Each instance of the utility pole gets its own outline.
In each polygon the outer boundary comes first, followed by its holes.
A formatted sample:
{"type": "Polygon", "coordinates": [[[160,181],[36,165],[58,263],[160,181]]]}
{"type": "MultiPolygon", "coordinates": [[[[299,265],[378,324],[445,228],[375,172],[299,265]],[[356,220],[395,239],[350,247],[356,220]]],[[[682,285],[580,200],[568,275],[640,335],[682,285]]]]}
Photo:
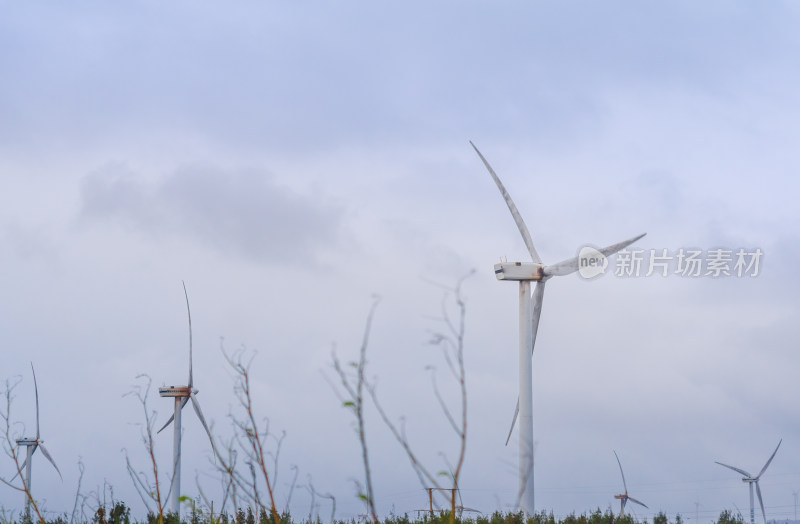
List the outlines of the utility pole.
{"type": "Polygon", "coordinates": [[[446,489],[450,492],[451,500],[455,502],[455,497],[457,492],[457,488],[435,488],[428,487],[423,489],[427,491],[429,503],[429,513],[431,518],[433,519],[434,515],[433,495],[434,489],[438,491],[443,491],[446,489]]]}

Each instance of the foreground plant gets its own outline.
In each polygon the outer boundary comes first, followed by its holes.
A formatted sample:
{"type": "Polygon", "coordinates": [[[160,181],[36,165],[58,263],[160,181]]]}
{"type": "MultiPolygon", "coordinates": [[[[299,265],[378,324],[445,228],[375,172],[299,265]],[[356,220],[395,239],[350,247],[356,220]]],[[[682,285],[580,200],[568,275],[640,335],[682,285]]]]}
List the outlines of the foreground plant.
{"type": "Polygon", "coordinates": [[[140,374],[137,379],[144,380],[146,385],[135,385],[130,392],[125,395],[134,395],[139,401],[142,407],[145,421],[141,431],[141,438],[150,460],[152,471],[152,482],[149,476],[142,471],[137,471],[131,464],[127,451],[123,449],[125,455],[126,467],[136,490],[147,509],[148,513],[155,515],[157,524],[164,524],[165,516],[164,506],[162,501],[161,486],[157,461],[155,455],[153,431],[156,415],[156,411],[150,411],[147,404],[151,382],[150,376],[140,374]],[[152,504],[156,505],[154,514],[152,504]]]}
{"type": "Polygon", "coordinates": [[[466,377],[464,361],[464,345],[466,305],[461,293],[461,284],[472,272],[458,281],[457,285],[446,292],[441,308],[441,321],[445,330],[433,332],[430,343],[439,347],[449,371],[458,386],[459,400],[457,411],[453,410],[444,399],[439,389],[434,368],[430,368],[433,392],[443,414],[456,436],[458,444],[456,463],[450,463],[445,455],[441,453],[447,469],[435,472],[424,465],[414,450],[405,432],[404,422],[402,418],[399,426],[392,421],[382,406],[377,394],[375,384],[367,384],[367,388],[380,416],[406,454],[423,487],[430,490],[431,498],[434,490],[440,493],[445,493],[449,506],[446,516],[448,524],[455,524],[457,510],[461,509],[457,503],[459,492],[459,481],[465,458],[467,437],[467,400],[466,377]],[[449,307],[450,299],[455,304],[455,314],[451,313],[449,307]]]}
{"type": "Polygon", "coordinates": [[[340,397],[343,406],[351,411],[356,419],[355,427],[362,453],[362,463],[364,467],[364,474],[365,486],[363,490],[357,483],[359,491],[358,495],[365,503],[373,522],[379,522],[375,507],[374,492],[372,486],[371,473],[364,421],[364,391],[367,386],[367,382],[365,378],[366,354],[372,322],[379,300],[375,298],[369,312],[357,362],[350,362],[349,366],[355,370],[355,376],[345,370],[334,351],[332,355],[333,366],[342,384],[346,397],[340,397]]]}
{"type": "Polygon", "coordinates": [[[433,392],[445,418],[457,437],[458,446],[457,459],[451,464],[443,453],[446,470],[432,471],[419,458],[406,435],[404,423],[397,424],[393,422],[383,407],[378,396],[375,383],[368,380],[365,374],[367,362],[366,355],[371,327],[378,300],[374,301],[368,315],[358,361],[348,363],[352,370],[346,370],[334,351],[332,362],[344,390],[345,395],[339,395],[345,407],[351,410],[356,420],[355,426],[362,452],[362,462],[364,467],[365,491],[360,491],[359,495],[366,503],[373,522],[379,522],[375,508],[368,449],[365,432],[364,409],[365,393],[371,398],[381,418],[405,452],[415,473],[423,487],[428,490],[433,506],[433,492],[445,493],[448,502],[447,521],[454,524],[457,510],[461,509],[457,503],[459,482],[466,451],[467,421],[467,395],[464,359],[464,341],[466,305],[461,293],[463,277],[453,289],[447,289],[442,305],[441,321],[446,329],[434,332],[430,343],[440,348],[448,370],[458,385],[459,403],[457,410],[453,410],[444,399],[438,386],[434,369],[430,367],[433,392]],[[455,314],[450,313],[450,299],[455,303],[455,314]]]}
{"type": "Polygon", "coordinates": [[[218,470],[222,472],[226,483],[225,498],[230,492],[235,508],[240,497],[250,500],[259,508],[260,512],[268,512],[274,524],[281,524],[281,518],[275,502],[275,487],[277,479],[278,461],[281,446],[285,433],[279,437],[271,433],[268,419],[263,419],[263,427],[258,424],[253,403],[250,376],[250,368],[255,352],[245,359],[247,352],[243,347],[229,355],[223,348],[222,352],[228,364],[234,372],[234,391],[243,412],[241,416],[230,415],[235,431],[235,435],[223,454],[218,448],[214,449],[218,470]],[[243,464],[246,468],[246,474],[237,469],[238,450],[244,455],[243,464]],[[263,500],[258,486],[262,482],[266,486],[268,504],[263,500]],[[272,446],[267,445],[268,440],[272,440],[272,446]]]}

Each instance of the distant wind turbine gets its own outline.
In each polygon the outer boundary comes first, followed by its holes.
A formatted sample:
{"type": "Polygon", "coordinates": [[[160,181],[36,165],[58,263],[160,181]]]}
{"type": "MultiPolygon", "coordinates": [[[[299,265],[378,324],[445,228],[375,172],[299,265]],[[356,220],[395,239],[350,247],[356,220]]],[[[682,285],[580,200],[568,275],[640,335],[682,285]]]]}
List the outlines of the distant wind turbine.
{"type": "Polygon", "coordinates": [[[173,511],[180,516],[179,496],[180,492],[181,457],[181,410],[191,398],[192,405],[210,440],[212,447],[215,451],[213,438],[202,412],[196,396],[200,391],[193,387],[192,362],[192,332],[191,315],[185,283],[183,283],[184,292],[186,300],[189,326],[189,373],[188,386],[172,386],[159,388],[159,396],[174,398],[174,413],[158,431],[158,434],[174,421],[173,456],[174,470],[170,490],[173,511]]]}
{"type": "Polygon", "coordinates": [[[735,471],[743,476],[742,481],[748,483],[749,487],[750,503],[750,520],[751,524],[755,524],[754,509],[753,485],[755,487],[765,524],[767,522],[760,488],[758,483],[760,478],[769,466],[782,442],[782,438],[774,451],[767,461],[758,475],[754,476],[742,469],[715,461],[715,463],[735,471]]]}
{"type": "MultiPolygon", "coordinates": [[[[63,480],[60,472],[52,457],[44,445],[44,441],[40,439],[39,410],[39,406],[38,387],[34,369],[31,362],[31,366],[34,382],[36,406],[36,434],[35,438],[24,438],[16,440],[17,446],[26,446],[26,459],[20,467],[20,471],[25,468],[26,479],[25,484],[27,491],[25,494],[25,515],[29,516],[32,492],[31,483],[32,458],[37,449],[41,449],[43,455],[53,466],[63,480]]],[[[19,473],[12,478],[12,482],[19,473]]]]}
{"type": "Polygon", "coordinates": [[[613,497],[619,499],[621,504],[619,513],[618,518],[623,516],[626,504],[629,501],[640,505],[644,507],[649,509],[644,503],[634,498],[629,496],[623,470],[618,456],[615,450],[614,453],[617,460],[622,478],[623,482],[624,492],[623,494],[617,494],[613,497]]]}
{"type": "MultiPolygon", "coordinates": [[[[519,460],[519,492],[520,508],[529,515],[534,515],[533,446],[532,385],[532,356],[541,312],[545,283],[550,277],[568,275],[579,270],[579,257],[568,259],[553,265],[544,265],[534,247],[531,236],[520,214],[506,189],[488,162],[474,144],[470,143],[486,167],[504,198],[532,259],[532,263],[524,262],[499,263],[494,266],[497,280],[519,281],[519,397],[506,444],[510,438],[518,415],[520,419],[519,460]],[[531,281],[537,282],[531,301],[531,281]]],[[[595,252],[607,257],[628,246],[644,236],[644,233],[631,239],[600,249],[595,252]]]]}

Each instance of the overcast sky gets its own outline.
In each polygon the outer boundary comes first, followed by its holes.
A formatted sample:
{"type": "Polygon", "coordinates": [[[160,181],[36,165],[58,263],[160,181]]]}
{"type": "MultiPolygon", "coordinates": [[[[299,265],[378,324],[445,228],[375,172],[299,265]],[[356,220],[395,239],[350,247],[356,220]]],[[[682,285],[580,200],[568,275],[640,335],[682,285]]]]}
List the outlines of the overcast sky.
{"type": "MultiPolygon", "coordinates": [[[[466,304],[467,452],[461,485],[464,505],[486,513],[515,508],[517,446],[504,446],[517,395],[517,288],[494,278],[494,263],[530,258],[507,208],[468,140],[474,141],[507,185],[546,264],[573,256],[585,245],[602,246],[648,232],[636,245],[646,257],[640,276],[616,277],[617,258],[601,278],[562,277],[548,283],[533,365],[536,507],[562,515],[617,507],[622,484],[613,451],[622,459],[630,494],[651,508],[629,507],[641,519],[662,512],[708,523],[724,509],[748,509],[747,486],[717,460],[757,473],[782,437],[783,443],[761,483],[768,518],[793,518],[800,475],[798,275],[798,123],[800,119],[800,8],[789,2],[343,2],[128,2],[0,2],[0,329],[3,351],[2,379],[19,380],[12,405],[13,437],[36,432],[31,361],[38,377],[42,437],[63,474],[63,483],[41,454],[34,456],[33,488],[52,515],[72,512],[81,460],[85,467],[80,493],[102,492],[105,483],[141,517],[146,512],[125,470],[124,447],[139,470],[148,468],[140,437],[141,407],[128,393],[144,372],[154,381],[148,404],[163,424],[173,405],[154,389],[187,382],[188,342],[182,279],[187,284],[194,328],[194,379],[205,415],[221,440],[233,435],[229,415],[237,412],[233,377],[219,346],[257,352],[251,366],[256,411],[277,435],[285,431],[276,490],[280,506],[288,500],[295,466],[299,476],[289,504],[294,514],[330,516],[330,501],[310,497],[307,485],[336,497],[337,518],[364,513],[353,481],[364,478],[353,421],[330,386],[332,349],[345,361],[356,358],[374,295],[380,295],[368,349],[368,370],[392,419],[405,418],[409,439],[435,472],[456,459],[457,442],[437,406],[426,367],[434,366],[448,400],[457,393],[430,333],[439,331],[445,291],[474,269],[461,288],[466,304]],[[673,273],[645,276],[650,250],[676,257],[680,250],[761,252],[757,274],[688,277],[673,273]]],[[[426,507],[427,498],[406,457],[369,404],[366,425],[379,513],[403,513],[426,507]]],[[[196,478],[217,501],[221,496],[207,438],[191,409],[184,412],[183,493],[197,496],[196,478]]],[[[171,430],[156,436],[156,450],[166,480],[172,451],[171,430]]],[[[23,496],[0,485],[1,507],[19,511],[23,496]]],[[[2,458],[0,476],[13,476],[11,459],[2,458]]]]}

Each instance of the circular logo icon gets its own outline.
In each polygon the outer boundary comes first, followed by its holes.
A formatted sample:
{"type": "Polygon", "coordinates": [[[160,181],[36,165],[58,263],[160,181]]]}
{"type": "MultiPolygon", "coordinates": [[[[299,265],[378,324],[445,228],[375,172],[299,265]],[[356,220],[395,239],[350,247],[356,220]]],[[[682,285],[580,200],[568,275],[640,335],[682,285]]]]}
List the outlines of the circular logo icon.
{"type": "Polygon", "coordinates": [[[608,260],[606,256],[593,247],[586,246],[580,249],[578,260],[578,272],[582,278],[591,279],[603,274],[608,265],[608,260]]]}

